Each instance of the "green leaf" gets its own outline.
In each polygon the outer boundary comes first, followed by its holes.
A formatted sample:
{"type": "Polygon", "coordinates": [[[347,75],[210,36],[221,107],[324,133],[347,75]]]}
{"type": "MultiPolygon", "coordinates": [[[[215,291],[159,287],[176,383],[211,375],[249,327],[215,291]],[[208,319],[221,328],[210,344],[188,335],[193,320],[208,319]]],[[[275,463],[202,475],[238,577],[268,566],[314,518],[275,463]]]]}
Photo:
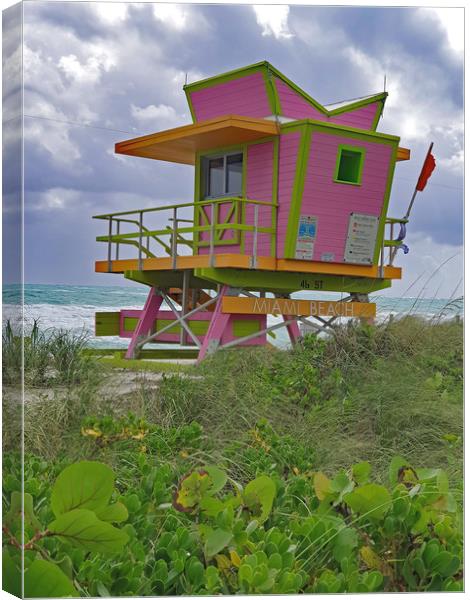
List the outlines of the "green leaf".
{"type": "Polygon", "coordinates": [[[378,571],[372,571],[364,574],[364,582],[370,592],[376,591],[382,586],[383,580],[383,575],[378,571]]]}
{"type": "Polygon", "coordinates": [[[211,557],[218,553],[229,544],[233,536],[232,532],[221,530],[223,529],[216,529],[209,533],[206,539],[205,548],[204,550],[206,557],[210,558],[211,557]]]}
{"type": "Polygon", "coordinates": [[[273,480],[267,476],[263,475],[248,483],[243,494],[244,501],[247,507],[254,512],[257,518],[260,523],[264,522],[268,517],[271,511],[276,492],[276,488],[273,480]]]}
{"type": "Polygon", "coordinates": [[[25,525],[31,525],[36,532],[42,529],[41,524],[34,513],[33,498],[28,492],[23,495],[18,491],[13,491],[11,495],[10,508],[8,512],[5,516],[3,522],[11,529],[15,528],[19,525],[21,525],[21,518],[24,509],[24,515],[25,525]],[[23,499],[23,507],[22,504],[22,497],[23,499]]]}
{"type": "Polygon", "coordinates": [[[321,472],[316,472],[314,475],[313,481],[315,493],[317,497],[320,501],[324,500],[331,491],[330,486],[331,482],[329,478],[321,472]]]}
{"type": "Polygon", "coordinates": [[[189,580],[192,585],[197,586],[202,585],[204,578],[204,566],[199,560],[195,559],[189,563],[186,567],[187,575],[189,580]]]}
{"type": "Polygon", "coordinates": [[[225,472],[218,468],[213,466],[205,466],[201,468],[208,473],[210,478],[212,482],[210,487],[207,493],[212,495],[223,489],[227,481],[227,476],[225,472]]]}
{"type": "Polygon", "coordinates": [[[338,532],[334,539],[333,552],[334,557],[339,563],[344,558],[350,555],[352,551],[358,544],[358,537],[356,532],[353,528],[345,527],[338,532]]]}
{"type": "Polygon", "coordinates": [[[190,512],[194,510],[204,497],[207,493],[208,494],[212,484],[212,480],[209,474],[206,470],[200,469],[185,476],[180,482],[173,499],[173,507],[180,512],[190,512]]]}
{"type": "Polygon", "coordinates": [[[354,489],[354,482],[350,480],[346,472],[340,471],[331,482],[330,487],[335,496],[334,506],[336,506],[342,502],[346,494],[350,492],[354,489]]]}
{"type": "Polygon", "coordinates": [[[58,566],[45,560],[36,559],[25,572],[24,581],[24,589],[25,597],[34,598],[67,597],[77,597],[80,595],[74,587],[72,583],[58,566]]]}
{"type": "Polygon", "coordinates": [[[8,551],[5,548],[2,553],[2,578],[3,584],[2,586],[3,590],[19,598],[22,596],[21,583],[21,570],[15,563],[8,551]]]}
{"type": "Polygon", "coordinates": [[[109,522],[113,522],[117,523],[122,522],[128,519],[128,511],[125,505],[120,502],[116,502],[116,503],[109,505],[102,509],[95,512],[98,518],[103,521],[109,522]]]}
{"type": "Polygon", "coordinates": [[[51,502],[52,509],[56,517],[67,512],[77,509],[86,509],[94,511],[99,511],[105,508],[109,501],[114,489],[114,474],[112,470],[102,463],[90,461],[83,461],[69,466],[60,473],[52,489],[51,502]]]}
{"type": "Polygon", "coordinates": [[[352,472],[353,478],[358,485],[362,485],[368,482],[371,471],[371,465],[367,462],[363,462],[353,465],[352,472]]]}
{"type": "Polygon", "coordinates": [[[430,566],[431,570],[436,572],[443,577],[448,577],[453,575],[459,570],[460,566],[460,559],[456,556],[447,551],[441,551],[434,558],[431,562],[430,566]]]}
{"type": "Polygon", "coordinates": [[[200,506],[201,510],[203,510],[204,514],[208,516],[215,517],[222,512],[225,508],[225,504],[219,499],[208,496],[201,499],[200,506]]]}
{"type": "Polygon", "coordinates": [[[75,509],[60,516],[48,526],[48,530],[53,534],[59,536],[61,540],[67,541],[76,546],[85,550],[106,553],[120,552],[129,539],[125,532],[112,526],[111,524],[99,520],[94,512],[84,509],[75,509]]]}
{"type": "Polygon", "coordinates": [[[391,495],[385,487],[371,483],[357,488],[349,494],[345,495],[344,500],[353,511],[361,515],[374,519],[380,519],[389,509],[391,505],[391,495]]]}

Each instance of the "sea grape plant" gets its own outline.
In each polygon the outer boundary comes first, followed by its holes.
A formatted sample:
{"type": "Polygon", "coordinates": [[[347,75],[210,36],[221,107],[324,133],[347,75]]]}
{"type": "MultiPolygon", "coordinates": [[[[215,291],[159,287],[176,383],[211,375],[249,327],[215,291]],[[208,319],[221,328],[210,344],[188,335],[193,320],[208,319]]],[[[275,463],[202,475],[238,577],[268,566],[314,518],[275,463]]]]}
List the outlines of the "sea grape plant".
{"type": "Polygon", "coordinates": [[[114,492],[114,473],[107,465],[91,461],[83,461],[66,467],[57,478],[51,492],[50,508],[53,518],[46,525],[39,520],[34,511],[33,496],[27,492],[23,495],[18,491],[12,491],[9,510],[3,520],[4,547],[3,551],[4,579],[6,591],[21,597],[21,555],[24,551],[24,596],[29,597],[67,597],[80,595],[72,581],[69,554],[73,547],[89,553],[107,554],[119,553],[128,540],[128,535],[113,524],[124,522],[128,517],[128,510],[121,502],[110,502],[114,492]],[[61,550],[65,551],[62,560],[58,561],[53,558],[61,550]],[[24,514],[24,539],[22,535],[22,518],[24,514]]]}
{"type": "MultiPolygon", "coordinates": [[[[25,525],[25,594],[32,597],[75,596],[123,596],[318,593],[353,593],[387,591],[462,591],[462,534],[461,511],[450,491],[446,475],[441,469],[416,469],[404,459],[396,456],[390,465],[388,486],[371,481],[372,469],[368,463],[359,463],[330,477],[321,472],[293,470],[287,473],[259,474],[244,485],[231,477],[222,466],[204,465],[181,470],[187,458],[172,466],[167,461],[156,465],[152,454],[139,452],[140,440],[129,439],[109,443],[134,444],[135,451],[126,450],[125,466],[120,467],[118,489],[111,468],[96,462],[82,462],[64,468],[46,496],[36,477],[28,480],[23,505],[25,525]]],[[[21,495],[13,489],[4,522],[4,580],[8,590],[18,594],[21,544],[21,495]]],[[[186,447],[199,432],[186,429],[180,442],[186,447]]],[[[35,464],[35,472],[44,474],[43,465],[35,464]]],[[[155,445],[161,432],[155,432],[155,445]]]]}

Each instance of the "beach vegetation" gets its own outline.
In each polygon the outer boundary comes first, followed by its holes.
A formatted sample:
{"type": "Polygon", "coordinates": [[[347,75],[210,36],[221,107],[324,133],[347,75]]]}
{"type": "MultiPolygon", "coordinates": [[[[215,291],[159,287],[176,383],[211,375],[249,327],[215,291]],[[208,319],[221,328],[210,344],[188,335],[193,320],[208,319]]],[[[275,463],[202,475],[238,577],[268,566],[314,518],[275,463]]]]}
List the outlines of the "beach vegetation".
{"type": "MultiPolygon", "coordinates": [[[[40,394],[25,402],[24,491],[28,535],[23,544],[38,536],[26,553],[27,581],[57,580],[57,588],[39,589],[39,595],[117,596],[300,593],[347,593],[393,591],[462,591],[463,401],[463,329],[461,320],[431,322],[409,317],[373,327],[358,323],[336,328],[331,338],[308,336],[294,349],[247,348],[221,351],[182,371],[168,367],[159,372],[120,370],[89,354],[91,376],[67,387],[52,375],[42,385],[40,394]],[[104,497],[85,507],[69,503],[67,491],[72,480],[92,482],[101,477],[104,497]],[[72,527],[81,518],[91,532],[107,531],[111,549],[87,539],[82,547],[60,535],[62,520],[72,527]],[[109,390],[121,381],[124,391],[118,396],[109,390]]],[[[21,455],[12,438],[4,435],[4,518],[13,519],[21,490],[21,455]]],[[[4,565],[18,565],[19,542],[13,524],[4,535],[4,565]]]]}

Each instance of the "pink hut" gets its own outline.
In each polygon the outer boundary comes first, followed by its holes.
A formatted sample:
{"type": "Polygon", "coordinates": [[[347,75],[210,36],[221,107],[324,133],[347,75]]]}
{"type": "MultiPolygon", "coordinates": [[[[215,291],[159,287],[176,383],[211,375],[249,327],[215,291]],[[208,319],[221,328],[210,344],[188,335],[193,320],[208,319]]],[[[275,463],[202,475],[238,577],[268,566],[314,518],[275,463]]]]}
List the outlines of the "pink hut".
{"type": "Polygon", "coordinates": [[[150,286],[148,302],[142,311],[96,314],[96,334],[131,337],[127,357],[135,357],[147,343],[166,342],[195,346],[200,358],[220,347],[267,343],[267,337],[276,327],[285,326],[293,343],[300,336],[299,323],[306,322],[321,330],[339,316],[374,317],[376,306],[368,302],[367,294],[390,286],[393,279],[401,278],[401,269],[392,265],[395,254],[401,244],[392,231],[407,220],[386,217],[396,162],[409,159],[410,151],[399,146],[399,137],[375,131],[387,96],[386,92],[323,106],[266,61],[184,86],[194,124],[116,143],[116,153],[194,165],[194,198],[180,204],[96,216],[107,221],[107,232],[97,240],[107,244],[108,257],[96,263],[97,272],[113,272],[150,286]],[[343,302],[296,301],[289,296],[298,290],[345,292],[343,302]],[[283,316],[282,322],[268,327],[267,314],[283,316]]]}

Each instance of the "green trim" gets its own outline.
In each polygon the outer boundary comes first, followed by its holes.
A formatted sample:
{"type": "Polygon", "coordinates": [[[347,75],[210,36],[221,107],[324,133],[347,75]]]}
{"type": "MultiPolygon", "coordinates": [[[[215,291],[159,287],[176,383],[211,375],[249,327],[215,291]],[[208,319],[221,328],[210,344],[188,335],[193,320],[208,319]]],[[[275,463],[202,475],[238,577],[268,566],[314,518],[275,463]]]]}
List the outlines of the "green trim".
{"type": "Polygon", "coordinates": [[[336,131],[338,135],[348,135],[348,137],[356,137],[359,139],[370,139],[377,142],[381,140],[398,143],[400,141],[400,137],[398,136],[365,130],[331,123],[325,123],[309,119],[301,119],[303,120],[294,121],[287,123],[282,123],[280,127],[281,129],[281,134],[290,129],[295,129],[300,126],[307,125],[313,126],[313,131],[317,130],[330,129],[332,134],[336,131]]]}
{"type": "Polygon", "coordinates": [[[184,90],[189,108],[191,116],[193,123],[196,123],[197,120],[192,101],[190,93],[188,90],[184,89],[184,90]]]}
{"type": "Polygon", "coordinates": [[[194,270],[198,277],[212,283],[224,284],[236,288],[243,288],[255,291],[257,290],[270,292],[293,293],[299,291],[324,291],[369,293],[392,286],[390,280],[386,279],[305,273],[261,271],[227,268],[203,268],[194,270]]]}
{"type": "Polygon", "coordinates": [[[378,264],[380,257],[380,253],[385,234],[385,225],[391,192],[396,162],[396,156],[397,154],[396,149],[398,144],[397,142],[396,146],[391,148],[391,153],[389,169],[385,191],[383,200],[382,209],[379,220],[376,245],[373,257],[373,264],[378,264]]]}
{"type": "MultiPolygon", "coordinates": [[[[201,181],[202,175],[201,164],[199,156],[196,157],[195,172],[195,179],[194,202],[195,203],[193,217],[195,226],[198,227],[200,226],[199,217],[199,211],[196,207],[196,203],[198,203],[201,199],[201,181]]],[[[199,236],[199,232],[195,232],[193,238],[193,255],[198,254],[199,236]]]]}
{"type": "Polygon", "coordinates": [[[193,115],[190,94],[195,91],[212,87],[216,85],[237,79],[253,73],[261,71],[265,81],[267,97],[274,114],[278,115],[282,114],[277,87],[272,75],[278,78],[299,94],[310,104],[326,116],[333,116],[354,110],[375,102],[384,103],[388,95],[388,92],[382,92],[366,98],[353,101],[350,103],[330,111],[267,61],[261,61],[256,63],[198,81],[190,84],[186,84],[183,88],[186,94],[192,115],[193,115]]]}
{"type": "Polygon", "coordinates": [[[278,236],[277,217],[279,204],[278,200],[279,184],[279,143],[280,145],[279,137],[276,137],[273,142],[273,167],[272,190],[272,201],[273,205],[272,210],[271,221],[272,227],[276,234],[271,239],[271,256],[275,258],[277,251],[277,240],[278,236]]]}
{"type": "Polygon", "coordinates": [[[346,112],[350,112],[376,102],[384,102],[389,94],[386,92],[382,92],[369,97],[369,98],[362,99],[355,101],[350,104],[345,104],[344,106],[331,110],[326,109],[329,116],[334,116],[346,112]]]}
{"type": "Polygon", "coordinates": [[[328,116],[332,116],[353,110],[381,100],[385,101],[388,95],[388,92],[382,92],[365,99],[357,100],[336,109],[329,110],[323,105],[317,101],[292,81],[274,67],[268,63],[267,63],[270,70],[285,83],[299,94],[322,113],[328,116]]]}
{"type": "Polygon", "coordinates": [[[275,68],[270,65],[271,71],[281,80],[285,83],[291,88],[298,93],[306,100],[317,109],[324,114],[327,115],[329,114],[327,109],[296,84],[275,68]]]}
{"type": "MultiPolygon", "coordinates": [[[[242,176],[242,189],[243,197],[246,198],[247,196],[246,192],[247,180],[247,168],[248,152],[247,143],[243,147],[243,153],[242,176]]],[[[244,253],[246,232],[242,231],[240,238],[240,249],[241,253],[244,253]]],[[[246,206],[243,202],[241,213],[242,224],[246,224],[246,206]]]]}
{"type": "MultiPolygon", "coordinates": [[[[198,151],[196,154],[196,168],[198,172],[196,176],[195,203],[203,201],[210,202],[214,199],[223,203],[224,197],[208,198],[204,197],[205,182],[202,182],[203,171],[202,166],[202,160],[220,154],[235,152],[239,151],[243,154],[242,173],[242,197],[246,199],[246,163],[247,157],[246,144],[237,144],[207,151],[198,151]],[[199,181],[199,186],[196,185],[199,181]]],[[[240,230],[236,229],[232,232],[235,237],[221,240],[220,238],[225,230],[219,230],[218,218],[219,207],[217,204],[216,211],[216,238],[214,241],[214,246],[229,245],[240,245],[241,241],[245,234],[240,230]],[[217,240],[217,231],[220,231],[219,238],[217,240]]],[[[195,253],[197,248],[202,247],[208,247],[211,243],[200,240],[199,234],[197,234],[197,239],[194,240],[195,253]]],[[[236,203],[236,220],[234,224],[240,225],[240,212],[238,208],[239,203],[236,203]]],[[[197,226],[200,226],[199,213],[199,207],[195,208],[195,214],[194,219],[196,225],[196,215],[197,217],[197,226]]],[[[241,216],[244,217],[244,206],[242,206],[241,216]]]]}
{"type": "Polygon", "coordinates": [[[385,103],[385,99],[381,102],[379,102],[377,107],[375,116],[372,125],[371,130],[376,131],[380,118],[382,115],[384,108],[385,103]]]}
{"type": "Polygon", "coordinates": [[[284,245],[284,258],[294,258],[295,254],[295,247],[296,243],[298,222],[301,210],[302,198],[307,167],[308,158],[310,150],[311,138],[311,128],[305,127],[302,132],[301,137],[299,142],[295,177],[293,186],[289,216],[284,245]]]}
{"type": "Polygon", "coordinates": [[[336,165],[333,178],[333,181],[337,183],[344,184],[355,185],[360,186],[362,181],[363,168],[366,149],[362,147],[353,146],[344,144],[340,144],[338,147],[337,154],[336,165]],[[360,155],[357,181],[348,181],[342,180],[338,178],[342,154],[343,150],[351,151],[360,155]]]}
{"type": "Polygon", "coordinates": [[[269,67],[265,70],[263,70],[263,74],[265,81],[268,98],[273,115],[281,115],[281,109],[278,91],[272,76],[272,73],[269,67]]]}
{"type": "MultiPolygon", "coordinates": [[[[229,245],[239,245],[240,243],[241,229],[238,228],[244,226],[239,221],[240,215],[239,204],[238,200],[228,199],[227,202],[232,204],[223,222],[219,222],[219,212],[221,204],[225,203],[222,201],[218,202],[215,207],[215,225],[214,229],[215,233],[214,246],[229,245]],[[221,238],[226,231],[233,231],[233,237],[229,238],[221,238]],[[230,223],[229,219],[234,215],[234,221],[230,223]]],[[[199,213],[207,223],[203,227],[210,228],[210,223],[208,218],[203,209],[204,205],[202,206],[197,206],[196,212],[199,220],[199,213]]],[[[210,241],[202,241],[198,239],[197,243],[198,247],[206,247],[210,246],[210,241]]]]}

